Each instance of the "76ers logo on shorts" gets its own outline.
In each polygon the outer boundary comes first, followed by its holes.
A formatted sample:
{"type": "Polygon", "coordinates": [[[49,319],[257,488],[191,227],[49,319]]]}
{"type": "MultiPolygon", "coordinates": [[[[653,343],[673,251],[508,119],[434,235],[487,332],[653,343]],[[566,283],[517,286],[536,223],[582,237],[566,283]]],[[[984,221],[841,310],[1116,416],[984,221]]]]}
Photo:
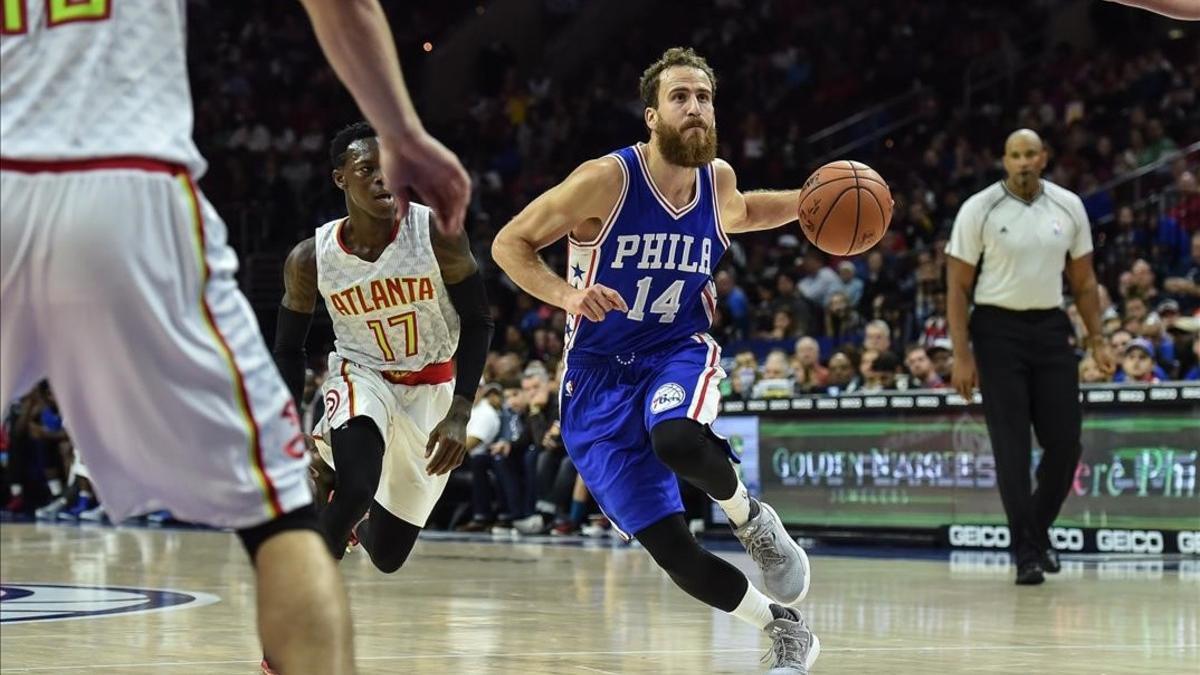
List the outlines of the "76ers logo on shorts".
{"type": "Polygon", "coordinates": [[[683,404],[686,396],[685,390],[679,385],[675,383],[668,383],[659,387],[654,394],[651,403],[651,413],[658,414],[679,406],[683,404]]]}

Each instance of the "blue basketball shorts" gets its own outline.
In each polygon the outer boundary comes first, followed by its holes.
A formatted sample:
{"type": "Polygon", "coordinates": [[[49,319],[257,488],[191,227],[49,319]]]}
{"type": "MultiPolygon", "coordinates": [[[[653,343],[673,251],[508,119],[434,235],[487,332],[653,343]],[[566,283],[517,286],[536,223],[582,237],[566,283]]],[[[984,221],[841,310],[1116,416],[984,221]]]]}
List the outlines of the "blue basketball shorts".
{"type": "Polygon", "coordinates": [[[618,531],[627,538],[668,516],[684,512],[677,477],[653,452],[650,431],[659,422],[684,417],[708,426],[716,419],[720,398],[718,384],[726,375],[720,365],[720,346],[707,334],[696,334],[688,340],[648,354],[601,356],[569,355],[560,388],[561,432],[566,450],[599,506],[618,531]]]}

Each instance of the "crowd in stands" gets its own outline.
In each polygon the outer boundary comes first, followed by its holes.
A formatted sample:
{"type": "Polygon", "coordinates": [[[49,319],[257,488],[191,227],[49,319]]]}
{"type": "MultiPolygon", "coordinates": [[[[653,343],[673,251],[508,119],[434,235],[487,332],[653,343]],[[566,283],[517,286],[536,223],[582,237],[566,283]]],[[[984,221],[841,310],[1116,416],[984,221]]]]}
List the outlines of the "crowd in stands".
{"type": "MultiPolygon", "coordinates": [[[[477,186],[467,222],[488,284],[498,328],[471,430],[475,435],[460,512],[444,520],[469,530],[576,531],[586,525],[586,496],[557,435],[556,373],[561,364],[565,314],[519,291],[490,261],[489,244],[497,228],[581,161],[646,138],[636,84],[643,67],[674,43],[693,45],[716,68],[720,155],[737,168],[741,189],[799,186],[828,148],[807,136],[879,101],[910,97],[913,120],[854,149],[852,158],[872,164],[889,182],[896,202],[892,226],[880,245],[856,259],[829,258],[807,244],[797,227],[738,237],[714,276],[719,302],[712,331],[723,347],[723,395],[735,399],[825,395],[892,389],[946,388],[954,358],[946,320],[944,249],[959,203],[1003,175],[999,160],[1005,135],[1017,127],[1035,128],[1045,140],[1051,161],[1044,177],[1081,194],[1092,221],[1105,336],[1118,368],[1105,373],[1081,350],[1080,373],[1083,383],[1200,380],[1200,151],[1186,149],[1200,140],[1200,32],[1188,25],[1177,40],[1160,32],[1120,30],[1096,18],[1097,43],[1085,50],[1048,42],[1036,27],[1049,15],[1048,2],[1019,3],[1019,8],[948,0],[850,0],[821,7],[798,0],[669,0],[606,52],[606,65],[568,73],[519,69],[500,44],[480,55],[472,97],[447,116],[422,111],[434,132],[461,155],[477,186]],[[990,85],[964,92],[964,69],[977,63],[985,73],[1000,54],[1007,65],[990,85]]],[[[298,5],[283,0],[252,3],[190,2],[190,57],[198,143],[211,165],[201,185],[230,225],[232,242],[247,256],[278,257],[317,226],[344,213],[341,194],[331,185],[325,150],[334,130],[355,120],[354,105],[323,62],[298,5]]],[[[29,485],[29,475],[52,476],[44,494],[10,492],[18,509],[61,495],[60,511],[78,516],[96,507],[89,490],[71,474],[72,460],[48,388],[19,401],[6,419],[6,483],[29,485]]],[[[392,25],[415,88],[424,42],[445,36],[463,16],[484,9],[483,1],[421,4],[392,25]]],[[[854,127],[864,136],[898,121],[893,108],[862,118],[854,127]]],[[[317,386],[328,338],[317,335],[312,386],[317,386]]],[[[546,1],[545,6],[565,23],[578,3],[546,1]]],[[[552,246],[543,252],[552,268],[563,269],[566,251],[552,246]]],[[[1084,332],[1077,310],[1067,305],[1079,338],[1084,332]]]]}

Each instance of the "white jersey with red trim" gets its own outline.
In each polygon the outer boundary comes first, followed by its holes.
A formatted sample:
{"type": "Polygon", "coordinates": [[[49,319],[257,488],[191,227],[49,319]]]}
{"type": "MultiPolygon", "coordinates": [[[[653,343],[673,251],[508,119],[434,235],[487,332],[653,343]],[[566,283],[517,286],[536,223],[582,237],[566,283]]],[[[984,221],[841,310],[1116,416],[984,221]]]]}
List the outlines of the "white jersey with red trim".
{"type": "Polygon", "coordinates": [[[459,317],[450,300],[433,248],[430,231],[430,208],[411,203],[408,215],[397,224],[394,237],[375,262],[369,262],[351,253],[340,236],[347,218],[329,222],[317,229],[315,237],[319,289],[331,318],[336,338],[335,350],[338,355],[360,366],[389,371],[415,371],[433,363],[449,361],[457,348],[460,326],[459,317]]]}
{"type": "Polygon", "coordinates": [[[192,141],[193,114],[186,60],[186,0],[92,0],[83,3],[64,0],[5,0],[0,6],[0,152],[8,159],[53,160],[131,156],[154,158],[188,167],[194,177],[203,173],[206,164],[192,141]]]}

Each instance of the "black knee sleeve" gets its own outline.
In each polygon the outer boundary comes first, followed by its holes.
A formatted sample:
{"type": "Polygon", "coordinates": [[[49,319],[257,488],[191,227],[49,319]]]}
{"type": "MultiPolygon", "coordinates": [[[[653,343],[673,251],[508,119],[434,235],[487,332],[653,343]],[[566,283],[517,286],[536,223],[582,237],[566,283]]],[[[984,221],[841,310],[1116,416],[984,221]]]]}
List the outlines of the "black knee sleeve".
{"type": "Polygon", "coordinates": [[[319,533],[316,508],[309,504],[265,523],[249,528],[238,530],[237,534],[250,557],[254,562],[258,550],[265,541],[280,533],[293,530],[309,530],[319,533]]]}
{"type": "Polygon", "coordinates": [[[362,546],[367,552],[376,568],[388,575],[400,569],[409,556],[422,528],[396,517],[376,502],[371,506],[369,519],[358,531],[362,546]]]}
{"type": "Polygon", "coordinates": [[[634,534],[636,538],[659,565],[681,589],[702,602],[727,612],[731,611],[739,605],[747,590],[748,582],[743,574],[729,563],[702,548],[689,531],[682,515],[676,513],[634,534]]]}
{"type": "Polygon", "coordinates": [[[686,418],[677,418],[658,423],[651,430],[652,445],[655,453],[666,466],[689,482],[718,500],[731,498],[737,486],[737,475],[731,464],[731,457],[726,443],[718,438],[707,426],[686,418]]]}

